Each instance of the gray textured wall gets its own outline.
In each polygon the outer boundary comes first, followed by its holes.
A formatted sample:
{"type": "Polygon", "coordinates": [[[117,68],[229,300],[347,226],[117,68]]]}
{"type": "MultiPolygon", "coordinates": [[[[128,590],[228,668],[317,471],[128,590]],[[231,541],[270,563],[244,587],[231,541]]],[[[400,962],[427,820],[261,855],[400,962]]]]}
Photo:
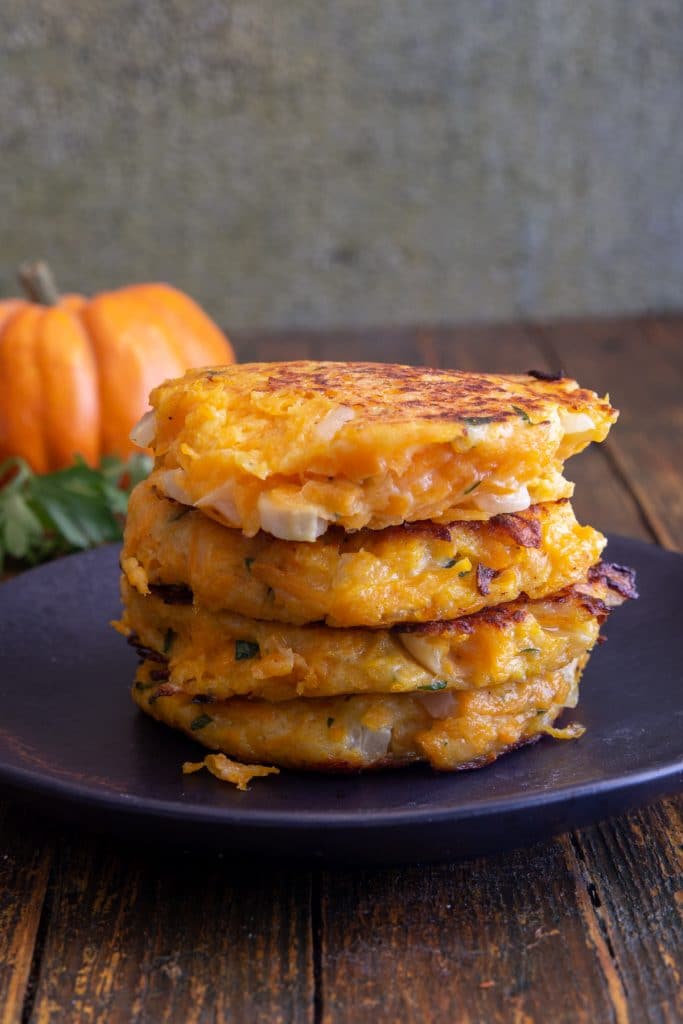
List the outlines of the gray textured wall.
{"type": "Polygon", "coordinates": [[[224,323],[240,326],[456,320],[683,307],[683,7],[680,0],[296,0],[127,0],[4,0],[0,6],[0,110],[2,245],[0,288],[12,291],[11,266],[26,256],[47,255],[65,288],[93,290],[137,279],[167,279],[191,291],[224,323]]]}

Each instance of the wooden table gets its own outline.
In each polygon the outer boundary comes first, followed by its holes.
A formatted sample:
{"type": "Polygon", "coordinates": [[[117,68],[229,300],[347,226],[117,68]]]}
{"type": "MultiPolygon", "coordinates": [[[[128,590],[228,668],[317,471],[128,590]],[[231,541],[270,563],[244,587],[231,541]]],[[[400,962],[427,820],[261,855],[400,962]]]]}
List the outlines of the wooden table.
{"type": "MultiPolygon", "coordinates": [[[[22,808],[0,805],[0,1022],[211,1022],[414,1022],[630,1023],[683,1021],[683,799],[674,799],[522,851],[467,863],[386,870],[320,870],[253,863],[234,865],[220,855],[186,856],[166,848],[139,848],[31,818],[22,808]]],[[[683,472],[680,436],[683,425],[683,317],[492,328],[371,330],[238,336],[239,359],[325,358],[390,360],[496,371],[562,367],[590,387],[609,392],[623,414],[608,443],[571,461],[578,516],[602,529],[640,537],[670,548],[683,545],[683,472]]]]}

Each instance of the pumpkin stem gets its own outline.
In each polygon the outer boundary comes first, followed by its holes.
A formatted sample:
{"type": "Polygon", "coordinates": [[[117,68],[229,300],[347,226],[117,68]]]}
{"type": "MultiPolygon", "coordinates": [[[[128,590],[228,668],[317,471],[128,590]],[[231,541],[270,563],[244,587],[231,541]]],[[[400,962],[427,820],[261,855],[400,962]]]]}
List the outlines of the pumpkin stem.
{"type": "Polygon", "coordinates": [[[45,261],[40,260],[33,263],[24,263],[19,267],[18,276],[20,283],[29,299],[42,305],[51,306],[58,304],[60,297],[51,269],[45,261]]]}

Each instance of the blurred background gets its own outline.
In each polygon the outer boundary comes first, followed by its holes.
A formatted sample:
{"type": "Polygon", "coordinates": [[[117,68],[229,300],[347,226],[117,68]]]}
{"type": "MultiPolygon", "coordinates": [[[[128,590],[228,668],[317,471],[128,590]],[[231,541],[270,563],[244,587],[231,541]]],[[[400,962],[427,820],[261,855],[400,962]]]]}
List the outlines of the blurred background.
{"type": "Polygon", "coordinates": [[[530,0],[526,3],[382,0],[370,4],[359,0],[239,0],[229,3],[212,0],[5,0],[0,9],[0,122],[3,229],[2,294],[16,291],[11,268],[24,258],[49,258],[63,289],[91,292],[137,280],[165,279],[192,293],[218,321],[230,328],[471,321],[679,309],[683,258],[683,20],[680,0],[530,0]]]}

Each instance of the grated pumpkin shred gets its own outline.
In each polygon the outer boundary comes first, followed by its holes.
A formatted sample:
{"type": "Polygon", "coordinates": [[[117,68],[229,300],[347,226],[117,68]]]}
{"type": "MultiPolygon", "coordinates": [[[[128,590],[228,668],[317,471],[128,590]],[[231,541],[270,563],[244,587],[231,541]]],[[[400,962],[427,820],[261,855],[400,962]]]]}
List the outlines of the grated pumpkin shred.
{"type": "Polygon", "coordinates": [[[222,753],[208,755],[200,762],[183,762],[182,771],[184,775],[195,773],[205,767],[213,775],[220,780],[234,784],[241,791],[247,791],[249,782],[254,778],[267,776],[273,774],[279,774],[279,768],[261,765],[247,765],[232,760],[222,753]]]}
{"type": "Polygon", "coordinates": [[[585,734],[586,730],[585,726],[577,722],[573,722],[562,728],[559,728],[548,725],[544,725],[538,730],[543,734],[559,740],[568,740],[577,739],[581,737],[585,734]]]}

